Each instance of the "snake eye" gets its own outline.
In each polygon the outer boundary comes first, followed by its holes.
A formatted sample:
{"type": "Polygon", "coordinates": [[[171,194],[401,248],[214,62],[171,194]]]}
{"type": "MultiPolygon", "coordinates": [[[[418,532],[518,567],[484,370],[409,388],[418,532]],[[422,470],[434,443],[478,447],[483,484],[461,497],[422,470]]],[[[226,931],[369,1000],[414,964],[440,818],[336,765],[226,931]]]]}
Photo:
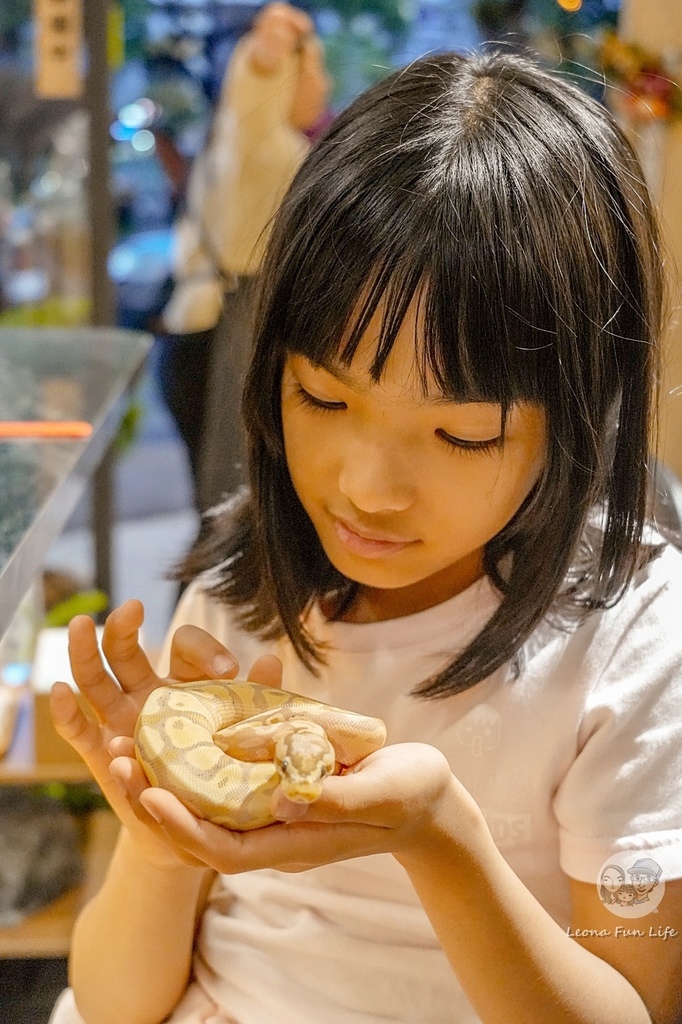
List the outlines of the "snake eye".
{"type": "Polygon", "coordinates": [[[328,769],[326,765],[320,765],[320,777],[323,778],[328,774],[328,769]]]}
{"type": "Polygon", "coordinates": [[[289,760],[288,758],[284,758],[280,763],[280,768],[282,772],[286,772],[288,770],[289,764],[289,760]]]}

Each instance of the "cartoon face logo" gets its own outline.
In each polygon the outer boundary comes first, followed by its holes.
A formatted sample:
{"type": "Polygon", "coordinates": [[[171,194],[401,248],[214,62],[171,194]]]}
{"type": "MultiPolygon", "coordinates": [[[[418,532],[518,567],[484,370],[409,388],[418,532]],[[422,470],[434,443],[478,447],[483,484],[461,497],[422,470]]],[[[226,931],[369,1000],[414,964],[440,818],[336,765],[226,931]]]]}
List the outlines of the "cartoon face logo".
{"type": "Polygon", "coordinates": [[[625,875],[622,869],[616,864],[609,864],[602,870],[600,880],[600,898],[604,904],[611,905],[617,902],[616,895],[625,881],[625,875]]]}
{"type": "Polygon", "coordinates": [[[629,875],[636,894],[637,902],[649,902],[652,891],[658,884],[661,873],[661,869],[656,862],[649,858],[643,858],[637,860],[635,864],[627,871],[629,875]]]}
{"type": "Polygon", "coordinates": [[[634,886],[627,884],[623,884],[616,893],[616,903],[620,906],[629,907],[635,903],[637,895],[634,886]]]}
{"type": "Polygon", "coordinates": [[[473,757],[478,758],[488,751],[492,750],[498,746],[501,736],[501,717],[498,711],[490,705],[479,704],[461,719],[457,728],[457,740],[468,749],[473,757]]]}
{"type": "Polygon", "coordinates": [[[627,917],[640,917],[654,911],[660,902],[665,888],[661,867],[651,858],[631,854],[618,862],[608,862],[601,868],[597,885],[600,901],[615,915],[627,917]]]}

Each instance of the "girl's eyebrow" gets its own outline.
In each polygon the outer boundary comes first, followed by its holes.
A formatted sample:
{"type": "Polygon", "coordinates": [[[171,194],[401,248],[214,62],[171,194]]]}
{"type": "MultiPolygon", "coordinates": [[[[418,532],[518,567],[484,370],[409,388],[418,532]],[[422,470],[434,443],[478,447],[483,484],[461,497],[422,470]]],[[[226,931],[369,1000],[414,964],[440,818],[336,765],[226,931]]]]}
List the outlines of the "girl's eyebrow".
{"type": "Polygon", "coordinates": [[[321,362],[315,362],[304,357],[309,362],[313,369],[321,369],[338,380],[346,386],[352,387],[354,382],[351,373],[337,364],[333,364],[325,361],[321,362]]]}
{"type": "MultiPolygon", "coordinates": [[[[441,392],[435,394],[424,391],[422,397],[425,404],[435,406],[458,406],[473,405],[488,406],[495,409],[500,409],[500,402],[478,401],[472,399],[458,401],[454,398],[446,395],[441,392]]],[[[356,388],[356,382],[350,372],[337,364],[324,361],[320,362],[314,362],[304,357],[314,369],[321,369],[352,390],[356,388]]]]}

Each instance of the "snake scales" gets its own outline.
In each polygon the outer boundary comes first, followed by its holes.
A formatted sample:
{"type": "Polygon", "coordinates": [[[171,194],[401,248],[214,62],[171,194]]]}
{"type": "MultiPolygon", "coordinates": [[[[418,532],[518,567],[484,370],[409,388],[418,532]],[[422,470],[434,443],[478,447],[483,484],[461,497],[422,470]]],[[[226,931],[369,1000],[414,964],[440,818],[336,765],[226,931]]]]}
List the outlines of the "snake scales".
{"type": "Polygon", "coordinates": [[[275,820],[270,811],[271,796],[279,784],[289,799],[307,803],[319,798],[324,775],[341,772],[384,744],[386,733],[383,721],[327,705],[309,698],[247,681],[196,682],[157,687],[149,696],[138,718],[135,735],[136,756],[151,784],[171,791],[195,814],[231,829],[245,831],[268,825],[275,820]]]}

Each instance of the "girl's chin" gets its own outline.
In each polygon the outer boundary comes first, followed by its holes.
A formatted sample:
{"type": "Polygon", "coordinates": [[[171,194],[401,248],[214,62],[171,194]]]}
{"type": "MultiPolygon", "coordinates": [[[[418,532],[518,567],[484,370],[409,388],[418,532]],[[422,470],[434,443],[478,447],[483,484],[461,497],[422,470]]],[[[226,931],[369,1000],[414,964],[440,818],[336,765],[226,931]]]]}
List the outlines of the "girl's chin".
{"type": "Polygon", "coordinates": [[[424,577],[419,573],[411,572],[403,566],[397,565],[395,560],[385,557],[365,557],[351,554],[346,550],[339,550],[338,545],[331,545],[324,549],[329,560],[336,570],[348,579],[359,585],[377,589],[395,590],[410,586],[421,581],[424,577]]]}

